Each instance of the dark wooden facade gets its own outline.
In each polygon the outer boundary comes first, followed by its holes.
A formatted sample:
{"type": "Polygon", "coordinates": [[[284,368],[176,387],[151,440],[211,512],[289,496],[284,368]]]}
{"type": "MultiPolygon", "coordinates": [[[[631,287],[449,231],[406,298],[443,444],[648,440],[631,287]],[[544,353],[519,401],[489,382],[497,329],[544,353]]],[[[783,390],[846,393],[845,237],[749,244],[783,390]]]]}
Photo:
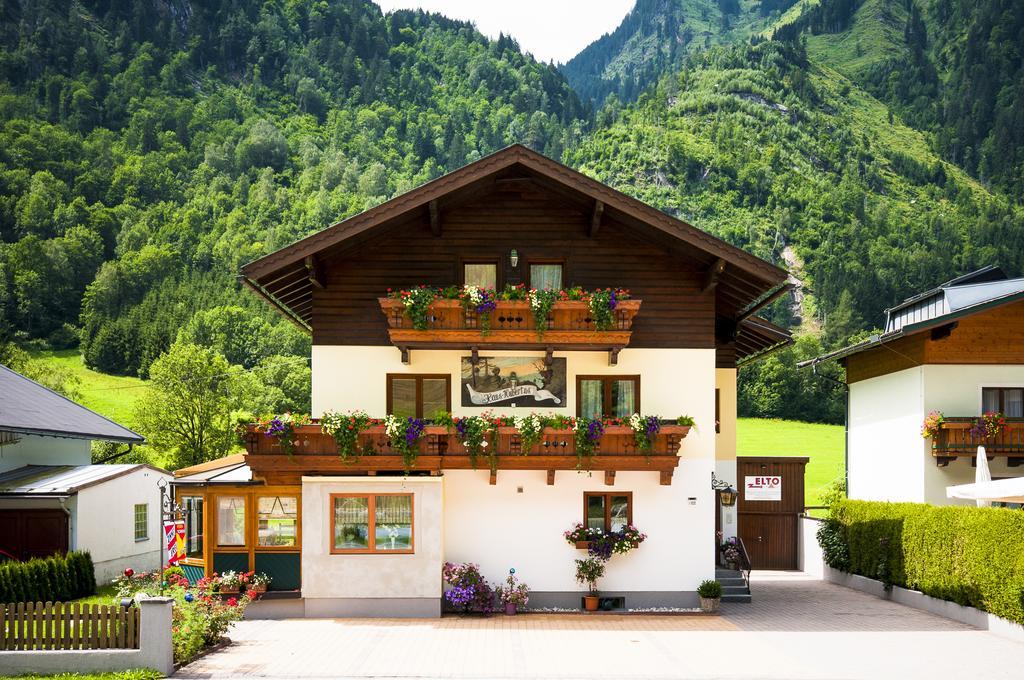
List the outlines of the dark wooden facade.
{"type": "Polygon", "coordinates": [[[737,503],[738,533],[748,552],[753,569],[796,569],[798,565],[798,545],[799,515],[804,512],[805,494],[804,481],[805,467],[809,459],[805,457],[737,457],[737,479],[740,492],[737,503]],[[744,480],[746,476],[764,476],[777,475],[782,477],[781,501],[753,501],[746,498],[744,480]]]}
{"type": "Polygon", "coordinates": [[[562,263],[564,287],[625,287],[644,304],[633,323],[630,348],[717,348],[719,366],[735,366],[738,361],[789,342],[788,333],[752,315],[762,302],[786,283],[785,271],[523,147],[513,146],[429,183],[243,267],[243,281],[294,322],[311,331],[315,345],[390,345],[378,298],[388,290],[420,285],[443,286],[462,284],[463,263],[492,261],[498,265],[498,285],[529,283],[530,263],[562,263]],[[509,255],[515,248],[519,264],[513,268],[509,255]]]}

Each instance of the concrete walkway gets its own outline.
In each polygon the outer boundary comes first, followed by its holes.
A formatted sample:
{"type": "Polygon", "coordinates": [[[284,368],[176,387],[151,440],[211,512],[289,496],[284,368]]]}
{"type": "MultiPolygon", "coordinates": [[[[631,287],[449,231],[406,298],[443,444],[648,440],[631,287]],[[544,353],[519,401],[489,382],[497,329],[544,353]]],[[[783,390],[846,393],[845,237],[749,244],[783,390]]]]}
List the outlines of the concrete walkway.
{"type": "Polygon", "coordinates": [[[357,619],[332,620],[247,621],[238,623],[231,634],[234,644],[187,666],[175,678],[269,677],[278,678],[698,678],[929,680],[948,678],[1019,679],[1024,665],[1024,644],[793,572],[760,572],[753,575],[754,604],[724,605],[722,616],[578,615],[522,615],[514,617],[469,618],[449,617],[438,620],[357,619]]]}

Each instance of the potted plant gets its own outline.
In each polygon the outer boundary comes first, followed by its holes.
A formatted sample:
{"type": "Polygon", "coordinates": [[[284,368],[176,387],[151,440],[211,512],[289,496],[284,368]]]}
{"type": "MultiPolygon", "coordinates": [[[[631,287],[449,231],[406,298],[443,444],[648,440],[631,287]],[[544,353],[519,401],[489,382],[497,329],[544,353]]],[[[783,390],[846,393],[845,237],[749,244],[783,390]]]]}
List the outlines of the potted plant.
{"type": "Polygon", "coordinates": [[[253,591],[261,594],[266,592],[271,581],[272,580],[270,576],[262,572],[260,573],[254,573],[250,579],[250,586],[253,591]]]}
{"type": "Polygon", "coordinates": [[[240,592],[241,584],[241,576],[237,571],[230,570],[222,573],[220,578],[218,591],[223,594],[236,594],[240,592]]]}
{"type": "Polygon", "coordinates": [[[716,580],[705,580],[697,587],[697,592],[700,602],[701,609],[705,612],[714,612],[718,610],[722,594],[722,586],[720,582],[716,580]]]}
{"type": "Polygon", "coordinates": [[[511,616],[516,614],[519,606],[526,607],[529,597],[529,587],[524,583],[519,582],[515,575],[515,568],[509,570],[509,574],[506,579],[505,583],[497,589],[498,596],[505,609],[505,614],[511,616]]]}
{"type": "Polygon", "coordinates": [[[735,570],[739,569],[740,557],[739,546],[736,537],[731,537],[724,541],[720,547],[720,551],[723,559],[726,565],[729,569],[735,570]]]}
{"type": "Polygon", "coordinates": [[[587,585],[589,594],[584,597],[584,606],[587,611],[595,611],[598,609],[599,601],[597,582],[604,575],[605,569],[605,565],[604,561],[595,557],[588,557],[588,558],[575,560],[576,566],[576,572],[575,577],[578,583],[587,585]]]}

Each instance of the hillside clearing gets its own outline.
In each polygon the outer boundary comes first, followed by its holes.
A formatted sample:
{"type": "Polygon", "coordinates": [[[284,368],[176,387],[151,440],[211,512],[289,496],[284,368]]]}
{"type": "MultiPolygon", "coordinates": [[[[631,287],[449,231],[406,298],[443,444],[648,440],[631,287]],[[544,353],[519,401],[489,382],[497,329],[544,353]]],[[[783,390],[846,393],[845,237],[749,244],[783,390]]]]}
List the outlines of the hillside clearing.
{"type": "Polygon", "coordinates": [[[737,427],[737,455],[742,456],[806,456],[810,458],[805,472],[805,502],[808,506],[821,504],[821,495],[833,482],[842,478],[844,470],[844,426],[769,419],[740,418],[737,427]]]}
{"type": "Polygon", "coordinates": [[[31,352],[31,358],[68,369],[81,381],[78,387],[80,398],[76,400],[86,407],[125,426],[130,426],[133,416],[133,404],[140,395],[146,382],[136,377],[110,375],[95,371],[85,366],[81,354],[76,350],[44,351],[31,352]]]}

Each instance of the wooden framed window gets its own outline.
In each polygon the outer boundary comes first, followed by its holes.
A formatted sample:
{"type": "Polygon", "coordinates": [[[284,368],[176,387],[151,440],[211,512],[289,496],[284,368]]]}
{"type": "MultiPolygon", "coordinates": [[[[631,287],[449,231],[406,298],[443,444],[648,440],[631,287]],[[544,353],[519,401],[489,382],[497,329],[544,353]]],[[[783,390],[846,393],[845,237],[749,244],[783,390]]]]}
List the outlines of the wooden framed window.
{"type": "Polygon", "coordinates": [[[439,410],[451,412],[451,374],[387,374],[387,414],[404,417],[430,418],[439,410]]]}
{"type": "Polygon", "coordinates": [[[246,497],[241,495],[226,495],[216,497],[217,521],[217,547],[246,547],[246,497]]]}
{"type": "Polygon", "coordinates": [[[589,418],[608,417],[625,418],[640,411],[640,376],[603,376],[581,375],[576,378],[577,398],[577,416],[589,418]]]}
{"type": "Polygon", "coordinates": [[[297,496],[281,495],[274,496],[257,496],[256,501],[257,529],[257,547],[295,547],[298,543],[298,531],[299,521],[298,500],[297,496]]]}
{"type": "Polygon", "coordinates": [[[584,525],[588,528],[597,528],[607,533],[620,530],[628,524],[632,524],[632,492],[584,492],[584,525]]]}
{"type": "Polygon", "coordinates": [[[202,496],[186,496],[181,499],[181,504],[186,532],[186,541],[185,552],[187,558],[203,559],[204,537],[204,500],[202,496]]]}
{"type": "Polygon", "coordinates": [[[414,552],[413,494],[331,494],[331,554],[410,554],[414,552]]]}
{"type": "Polygon", "coordinates": [[[530,260],[528,270],[528,287],[540,290],[558,290],[564,288],[564,262],[559,260],[547,261],[530,260]]]}
{"type": "Polygon", "coordinates": [[[500,273],[499,258],[466,258],[461,261],[462,285],[470,285],[497,290],[499,285],[500,273]]]}
{"type": "Polygon", "coordinates": [[[982,387],[982,413],[995,411],[1003,413],[1007,417],[1020,418],[1024,417],[1024,387],[982,387]]]}
{"type": "Polygon", "coordinates": [[[148,504],[134,504],[134,541],[139,542],[148,540],[148,504]]]}

